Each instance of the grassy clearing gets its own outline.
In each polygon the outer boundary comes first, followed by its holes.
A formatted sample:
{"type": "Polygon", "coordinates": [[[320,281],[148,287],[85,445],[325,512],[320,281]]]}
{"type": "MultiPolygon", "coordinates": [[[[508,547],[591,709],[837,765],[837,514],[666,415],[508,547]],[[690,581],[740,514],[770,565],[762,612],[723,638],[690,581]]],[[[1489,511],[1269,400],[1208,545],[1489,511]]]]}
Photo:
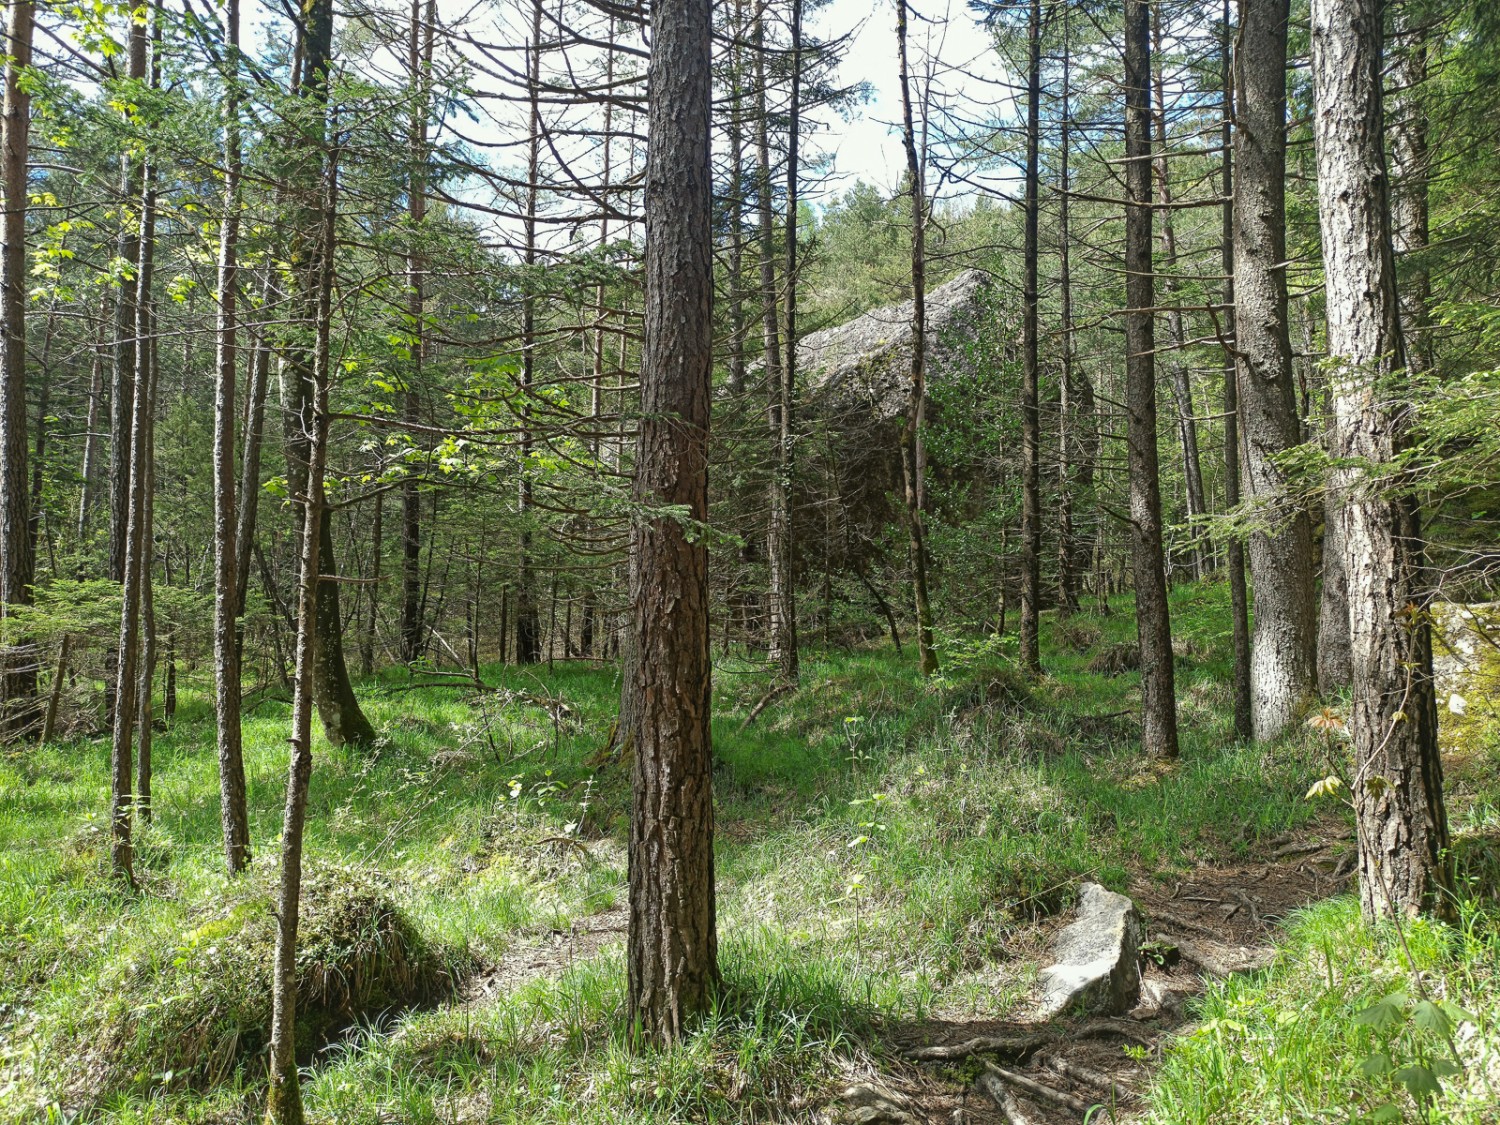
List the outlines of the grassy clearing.
{"type": "MultiPolygon", "coordinates": [[[[931,1014],[1004,1015],[1030,982],[1038,918],[1064,907],[1080,875],[1120,886],[1129,872],[1170,878],[1203,862],[1232,860],[1314,815],[1303,796],[1324,752],[1312,742],[1263,751],[1234,746],[1227,727],[1227,644],[1218,589],[1192,586],[1174,593],[1185,759],[1167,771],[1143,763],[1133,747],[1137,676],[1087,671],[1099,652],[1134,635],[1128,607],[1047,630],[1047,678],[1028,694],[986,646],[950,642],[946,677],[923,685],[908,662],[887,651],[806,655],[802,689],[739,731],[766,682],[752,662],[721,660],[717,674],[715,734],[724,991],[714,1019],[675,1051],[641,1058],[623,1047],[621,960],[609,950],[491,1000],[456,1002],[344,1037],[316,1053],[307,1081],[309,1111],[321,1120],[564,1122],[814,1120],[836,1083],[871,1066],[885,1026],[931,1014]]],[[[611,672],[562,664],[553,671],[485,670],[504,689],[478,703],[456,688],[411,689],[394,673],[361,689],[384,741],[373,755],[318,747],[308,828],[312,866],[353,870],[378,884],[421,942],[448,967],[495,964],[507,951],[614,905],[623,895],[627,770],[592,764],[613,718],[617,684],[611,672]]],[[[254,1059],[210,1091],[183,1089],[142,1070],[85,1108],[69,1102],[63,1076],[112,996],[140,1006],[162,1002],[161,990],[124,970],[167,949],[197,956],[190,935],[234,893],[221,873],[211,719],[199,702],[157,743],[157,822],[143,843],[144,893],[126,897],[102,877],[107,745],[99,740],[9,756],[0,765],[0,1121],[42,1120],[58,1104],[109,1122],[252,1120],[259,1095],[254,1059]]],[[[257,878],[270,878],[285,766],[286,706],[267,703],[245,730],[257,878]]]]}

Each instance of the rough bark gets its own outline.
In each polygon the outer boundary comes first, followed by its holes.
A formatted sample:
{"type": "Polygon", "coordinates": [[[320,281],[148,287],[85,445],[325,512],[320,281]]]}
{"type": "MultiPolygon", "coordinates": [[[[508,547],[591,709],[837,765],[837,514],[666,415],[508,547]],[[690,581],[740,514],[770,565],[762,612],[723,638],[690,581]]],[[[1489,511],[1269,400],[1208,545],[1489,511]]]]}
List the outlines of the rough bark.
{"type": "Polygon", "coordinates": [[[1157,413],[1154,356],[1152,232],[1153,214],[1150,87],[1151,83],[1150,5],[1144,0],[1127,0],[1125,7],[1125,138],[1127,198],[1125,224],[1126,314],[1125,318],[1127,438],[1131,534],[1142,689],[1142,748],[1148,753],[1165,759],[1178,756],[1173,657],[1164,561],[1157,435],[1157,413]]]}
{"type": "MultiPolygon", "coordinates": [[[[637,656],[633,675],[639,702],[629,857],[628,1016],[638,1036],[653,1045],[677,1041],[708,1006],[718,979],[713,844],[707,546],[676,518],[640,519],[632,595],[637,656]]],[[[651,506],[682,505],[691,521],[706,519],[713,292],[710,139],[711,3],[707,0],[659,0],[653,5],[644,208],[646,217],[644,349],[642,359],[642,406],[634,488],[635,500],[651,506]]]]}
{"type": "Polygon", "coordinates": [[[1256,0],[1240,3],[1239,45],[1235,53],[1238,100],[1235,131],[1234,258],[1238,405],[1243,438],[1244,483],[1259,517],[1248,542],[1255,611],[1250,673],[1253,735],[1262,742],[1274,739],[1299,719],[1316,692],[1316,612],[1311,521],[1275,459],[1302,441],[1291,347],[1285,266],[1286,62],[1290,0],[1256,0]]]}
{"type": "Polygon", "coordinates": [[[1382,473],[1407,442],[1410,418],[1399,393],[1399,374],[1405,363],[1387,206],[1388,182],[1383,147],[1381,4],[1376,0],[1314,0],[1311,11],[1313,77],[1317,108],[1314,121],[1326,289],[1329,352],[1337,365],[1331,375],[1332,452],[1339,466],[1331,483],[1338,497],[1348,583],[1353,690],[1348,724],[1355,762],[1354,788],[1362,907],[1368,918],[1446,909],[1451,877],[1433,682],[1429,599],[1418,514],[1413,500],[1382,473]]]}
{"type": "Polygon", "coordinates": [[[238,595],[235,434],[238,339],[238,252],[241,163],[242,159],[238,84],[239,0],[228,0],[224,23],[230,71],[226,73],[224,214],[221,223],[217,277],[216,376],[213,453],[214,527],[214,623],[213,630],[216,731],[224,854],[230,876],[244,870],[250,859],[246,787],[241,740],[241,670],[237,620],[240,610],[238,595]]]}
{"type": "Polygon", "coordinates": [[[911,209],[912,337],[910,395],[899,440],[910,561],[913,574],[913,589],[920,674],[932,676],[940,670],[933,640],[932,615],[928,593],[927,568],[928,563],[923,504],[923,435],[925,404],[926,347],[925,275],[926,269],[925,224],[926,199],[922,168],[918,155],[908,59],[908,0],[897,0],[897,34],[899,75],[902,97],[903,135],[911,209]]]}
{"type": "Polygon", "coordinates": [[[1019,638],[1019,660],[1023,670],[1040,675],[1041,532],[1038,290],[1040,177],[1039,162],[1041,78],[1041,0],[1030,0],[1027,33],[1028,58],[1024,196],[1022,377],[1021,413],[1022,431],[1021,596],[1019,638]]]}
{"type": "MultiPolygon", "coordinates": [[[[310,427],[301,527],[293,706],[287,786],[282,831],[272,982],[273,1011],[269,1049],[267,1121],[270,1125],[303,1125],[304,1117],[296,1055],[296,957],[301,888],[303,840],[312,766],[311,721],[315,702],[321,610],[330,586],[317,580],[328,527],[323,493],[327,452],[336,166],[329,158],[324,175],[321,215],[310,251],[316,296],[314,354],[311,367],[311,393],[307,417],[310,427]]],[[[332,6],[327,0],[309,7],[305,40],[314,49],[321,48],[324,68],[331,48],[332,6]]],[[[314,82],[323,82],[323,73],[315,72],[314,82]]]]}
{"type": "Polygon", "coordinates": [[[1391,4],[1396,23],[1389,78],[1392,90],[1389,147],[1392,180],[1390,202],[1393,243],[1397,261],[1402,327],[1408,365],[1413,372],[1427,372],[1435,363],[1430,307],[1431,283],[1426,257],[1429,241],[1428,187],[1431,175],[1427,114],[1424,100],[1429,68],[1429,44],[1422,11],[1412,12],[1412,4],[1391,4]]]}
{"type": "MultiPolygon", "coordinates": [[[[1223,82],[1223,110],[1221,131],[1221,264],[1224,275],[1221,329],[1228,346],[1225,353],[1223,381],[1225,504],[1231,510],[1241,502],[1239,416],[1235,343],[1236,332],[1234,262],[1234,166],[1232,124],[1235,110],[1231,49],[1230,0],[1223,0],[1220,58],[1223,82]]],[[[1240,537],[1231,535],[1226,545],[1226,566],[1231,606],[1233,666],[1232,694],[1235,735],[1242,740],[1252,737],[1250,674],[1251,645],[1244,547],[1240,537]]]]}
{"type": "MultiPolygon", "coordinates": [[[[7,52],[4,74],[3,123],[0,128],[0,178],[3,182],[5,207],[0,254],[0,376],[0,560],[0,619],[11,607],[31,604],[35,557],[31,540],[31,509],[27,469],[28,451],[26,407],[26,273],[27,156],[29,144],[30,100],[20,76],[30,66],[35,10],[31,0],[11,0],[6,22],[7,52]]],[[[6,637],[0,681],[0,732],[13,733],[33,722],[35,708],[37,649],[23,638],[6,637]]]]}

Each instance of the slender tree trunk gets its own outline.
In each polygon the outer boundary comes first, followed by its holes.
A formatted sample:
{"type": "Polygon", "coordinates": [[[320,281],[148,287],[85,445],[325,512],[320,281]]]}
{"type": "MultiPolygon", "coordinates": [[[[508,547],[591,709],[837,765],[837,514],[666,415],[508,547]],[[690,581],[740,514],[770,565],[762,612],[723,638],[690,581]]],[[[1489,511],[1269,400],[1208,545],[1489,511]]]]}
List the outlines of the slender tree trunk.
{"type": "Polygon", "coordinates": [[[1142,688],[1142,747],[1148,753],[1165,759],[1178,756],[1173,657],[1164,561],[1158,455],[1153,314],[1151,112],[1151,9],[1146,0],[1125,0],[1125,137],[1127,202],[1125,227],[1126,311],[1125,321],[1127,434],[1131,529],[1142,688]]]}
{"type": "MultiPolygon", "coordinates": [[[[103,402],[103,372],[105,349],[102,341],[93,351],[89,393],[80,476],[81,485],[77,524],[78,543],[83,544],[88,535],[90,520],[95,502],[95,490],[97,486],[101,409],[103,402]]],[[[107,302],[103,312],[108,313],[107,302]]]]}
{"type": "Polygon", "coordinates": [[[238,84],[239,0],[228,0],[224,21],[228,61],[225,106],[225,210],[221,224],[217,283],[218,303],[213,461],[215,578],[214,627],[215,708],[224,855],[230,876],[244,870],[250,859],[246,785],[241,740],[241,650],[237,620],[241,610],[238,583],[236,500],[235,428],[238,345],[238,247],[242,158],[238,84]]]}
{"type": "Polygon", "coordinates": [[[734,41],[729,49],[731,106],[726,131],[728,135],[730,170],[729,224],[730,233],[727,293],[729,300],[729,369],[727,389],[732,398],[744,393],[747,370],[746,346],[747,328],[744,306],[744,259],[745,189],[744,164],[745,158],[744,115],[745,109],[742,38],[745,32],[745,0],[734,0],[732,31],[734,41]]]}
{"type": "Polygon", "coordinates": [[[913,584],[920,672],[925,676],[935,675],[939,669],[933,638],[932,614],[928,595],[927,572],[928,561],[923,507],[922,456],[922,433],[925,410],[926,329],[925,294],[925,191],[921,165],[918,158],[907,50],[908,0],[897,0],[898,65],[902,97],[904,147],[906,151],[912,222],[911,251],[911,276],[913,297],[911,375],[910,397],[900,437],[900,446],[910,558],[913,571],[913,584]]]}
{"type": "MultiPolygon", "coordinates": [[[[714,871],[710,707],[711,703],[707,547],[674,518],[640,519],[632,595],[638,656],[634,670],[639,707],[629,854],[628,1018],[642,1040],[659,1044],[680,1040],[693,1019],[707,1010],[718,979],[714,871]]],[[[710,156],[711,0],[658,0],[653,4],[644,210],[646,217],[644,352],[642,358],[642,407],[634,489],[636,501],[654,506],[682,505],[693,520],[707,519],[707,473],[713,326],[712,179],[710,156]]]]}
{"type": "Polygon", "coordinates": [[[1275,458],[1302,442],[1287,306],[1285,221],[1286,61],[1290,0],[1252,0],[1240,4],[1239,44],[1235,58],[1238,91],[1233,243],[1237,333],[1239,414],[1244,436],[1244,474],[1263,526],[1250,534],[1249,549],[1255,608],[1251,676],[1253,737],[1264,742],[1275,738],[1298,720],[1316,692],[1316,606],[1311,525],[1305,510],[1295,498],[1275,458]]]}
{"type": "Polygon", "coordinates": [[[1058,153],[1058,233],[1061,366],[1058,451],[1058,591],[1062,613],[1072,615],[1080,610],[1080,580],[1088,565],[1085,546],[1075,527],[1075,489],[1081,490],[1082,479],[1074,481],[1080,469],[1081,429],[1092,413],[1092,388],[1086,386],[1086,377],[1076,368],[1072,298],[1070,180],[1071,118],[1071,9],[1064,4],[1061,17],[1063,21],[1061,119],[1058,153]],[[1082,405],[1085,398],[1089,400],[1087,409],[1082,405]]]}
{"type": "MultiPolygon", "coordinates": [[[[1221,128],[1221,267],[1224,274],[1221,330],[1228,345],[1225,355],[1223,379],[1225,504],[1231,510],[1241,503],[1239,416],[1237,378],[1234,261],[1234,158],[1233,153],[1234,89],[1231,56],[1231,29],[1230,0],[1222,0],[1221,64],[1223,85],[1223,110],[1221,128]]],[[[1244,741],[1253,735],[1250,678],[1251,646],[1244,547],[1240,537],[1231,534],[1225,547],[1232,622],[1234,729],[1237,737],[1244,741]]]]}
{"type": "Polygon", "coordinates": [[[775,460],[773,467],[772,518],[778,532],[769,537],[772,548],[773,592],[772,604],[771,657],[784,681],[794,684],[799,679],[799,661],[792,511],[794,460],[793,414],[795,399],[798,297],[797,280],[798,263],[799,149],[801,121],[803,0],[791,0],[791,63],[789,117],[787,141],[784,330],[785,353],[772,411],[775,460]]]}
{"type": "Polygon", "coordinates": [[[150,432],[154,411],[149,362],[149,298],[154,246],[154,173],[149,163],[143,166],[135,277],[139,285],[131,305],[136,318],[129,331],[134,342],[131,351],[135,362],[129,447],[131,451],[122,594],[111,761],[112,787],[111,859],[114,873],[134,885],[132,830],[137,795],[133,792],[134,738],[138,708],[137,683],[140,659],[141,597],[143,582],[149,581],[150,507],[150,432]]]}
{"type": "Polygon", "coordinates": [[[1383,138],[1381,5],[1375,0],[1312,0],[1312,74],[1318,109],[1314,118],[1330,354],[1339,366],[1332,373],[1334,489],[1339,499],[1349,596],[1353,692],[1348,726],[1356,763],[1352,794],[1356,813],[1362,906],[1368,918],[1451,908],[1447,894],[1452,883],[1433,682],[1428,588],[1416,502],[1380,473],[1406,446],[1410,417],[1396,383],[1405,362],[1389,225],[1383,138]]]}
{"type": "Polygon", "coordinates": [[[532,573],[532,534],[530,526],[533,491],[530,463],[533,441],[529,420],[535,373],[535,298],[532,293],[537,255],[537,211],[539,206],[540,78],[542,0],[533,0],[531,45],[528,54],[528,82],[530,102],[530,132],[523,261],[527,268],[522,299],[522,400],[518,510],[520,517],[520,556],[517,569],[516,626],[516,662],[523,665],[537,663],[541,658],[541,629],[532,573]]]}
{"type": "MultiPolygon", "coordinates": [[[[144,387],[150,405],[142,459],[145,475],[143,492],[144,514],[140,543],[139,592],[140,614],[140,647],[133,690],[136,694],[135,715],[137,730],[135,802],[137,814],[144,824],[152,821],[153,729],[152,691],[157,661],[158,645],[153,586],[155,476],[154,448],[154,413],[159,384],[158,352],[153,304],[150,295],[150,271],[144,267],[141,273],[142,288],[138,305],[138,321],[142,326],[137,343],[138,355],[146,357],[143,368],[138,368],[137,393],[144,387]]],[[[149,245],[154,244],[154,230],[143,244],[143,261],[149,245]]],[[[159,49],[159,35],[153,34],[153,56],[159,49]]]]}
{"type": "MultiPolygon", "coordinates": [[[[303,18],[307,27],[320,29],[316,36],[309,30],[302,35],[301,134],[293,140],[288,157],[290,180],[288,207],[291,242],[289,254],[293,291],[289,316],[303,327],[280,348],[284,438],[289,492],[294,496],[306,493],[314,418],[315,383],[312,351],[305,342],[316,329],[319,305],[322,180],[331,44],[320,37],[332,23],[332,14],[324,12],[328,0],[310,0],[313,10],[303,18]]],[[[375,731],[361,710],[348,675],[343,646],[343,626],[329,508],[320,504],[319,559],[320,593],[316,600],[318,632],[313,672],[318,711],[327,737],[333,745],[369,746],[375,741],[375,731]]]]}
{"type": "MultiPolygon", "coordinates": [[[[138,284],[133,268],[121,272],[115,308],[115,325],[111,375],[110,539],[108,577],[115,582],[122,582],[127,545],[130,498],[129,480],[133,458],[129,442],[133,427],[133,383],[136,364],[136,319],[135,306],[138,284]]],[[[140,165],[128,150],[121,158],[120,196],[124,213],[116,252],[120,261],[134,265],[139,256],[139,218],[128,215],[129,200],[140,198],[140,165]]],[[[127,47],[127,78],[139,82],[146,79],[147,32],[145,22],[131,22],[127,47]]]]}
{"type": "Polygon", "coordinates": [[[1171,350],[1167,361],[1168,381],[1176,411],[1190,530],[1192,568],[1195,579],[1202,580],[1208,569],[1208,549],[1201,521],[1207,510],[1191,381],[1186,352],[1187,342],[1184,318],[1178,304],[1179,296],[1177,283],[1170,271],[1176,266],[1177,254],[1169,167],[1165,84],[1162,70],[1163,14],[1159,7],[1153,29],[1156,68],[1154,81],[1156,146],[1156,195],[1161,205],[1160,240],[1163,262],[1169,272],[1163,274],[1161,289],[1168,308],[1167,319],[1171,350]]]}
{"type": "Polygon", "coordinates": [[[1024,670],[1040,675],[1041,531],[1039,370],[1039,325],[1038,290],[1040,175],[1039,164],[1041,76],[1041,0],[1030,0],[1028,19],[1028,88],[1024,185],[1023,312],[1021,421],[1022,425],[1021,602],[1019,637],[1019,660],[1024,670]]]}
{"type": "MultiPolygon", "coordinates": [[[[0,619],[9,614],[9,607],[31,604],[34,563],[27,471],[28,446],[26,408],[26,218],[28,202],[27,168],[30,122],[30,97],[20,73],[30,67],[34,24],[33,0],[10,0],[6,24],[7,42],[0,149],[0,175],[3,179],[5,207],[0,254],[0,387],[0,557],[0,619]]],[[[1,672],[0,733],[15,733],[33,722],[35,709],[37,648],[29,640],[17,638],[8,643],[1,672]]]]}
{"type": "MultiPolygon", "coordinates": [[[[258,513],[266,399],[270,378],[271,349],[266,326],[261,326],[255,333],[247,367],[246,403],[243,423],[239,483],[236,501],[235,559],[237,568],[235,602],[236,616],[243,615],[247,601],[251,560],[254,553],[254,539],[258,513]]],[[[274,293],[269,270],[262,282],[262,308],[269,304],[274,293]]],[[[236,643],[243,649],[242,621],[236,643]]]]}
{"type": "Polygon", "coordinates": [[[371,519],[371,561],[368,590],[367,615],[360,646],[360,663],[362,676],[370,677],[374,671],[374,660],[378,626],[379,594],[383,548],[383,505],[384,493],[376,492],[371,519]]]}
{"type": "MultiPolygon", "coordinates": [[[[316,340],[311,367],[312,388],[306,416],[310,425],[301,535],[291,745],[282,833],[272,989],[273,1008],[270,1047],[267,1125],[302,1125],[304,1118],[296,1054],[296,957],[301,890],[303,840],[312,766],[311,723],[315,699],[321,607],[330,585],[319,581],[319,569],[329,525],[323,498],[329,426],[330,349],[337,168],[331,153],[323,163],[320,218],[309,256],[316,297],[314,313],[316,340]]],[[[305,56],[321,61],[321,68],[311,71],[314,83],[325,84],[332,34],[332,5],[325,0],[306,9],[305,56]]]]}

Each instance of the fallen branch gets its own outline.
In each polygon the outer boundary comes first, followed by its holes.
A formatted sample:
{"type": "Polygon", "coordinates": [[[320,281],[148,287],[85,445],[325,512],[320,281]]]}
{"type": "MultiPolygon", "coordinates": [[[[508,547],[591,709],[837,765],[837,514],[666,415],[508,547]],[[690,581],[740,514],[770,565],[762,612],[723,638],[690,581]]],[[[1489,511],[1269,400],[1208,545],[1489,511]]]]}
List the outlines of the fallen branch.
{"type": "Polygon", "coordinates": [[[1049,1034],[1035,1034],[1021,1036],[999,1037],[977,1037],[958,1044],[913,1048],[904,1052],[905,1056],[916,1061],[942,1061],[964,1059],[980,1053],[991,1052],[1020,1057],[1055,1040],[1056,1036],[1049,1034]]]}
{"type": "Polygon", "coordinates": [[[983,1075],[989,1075],[1007,1085],[1016,1087],[1030,1094],[1064,1107],[1082,1115],[1089,1112],[1090,1104],[1072,1094],[1056,1090],[1026,1075],[1002,1068],[985,1060],[983,1075]]]}
{"type": "Polygon", "coordinates": [[[986,1071],[980,1073],[975,1080],[975,1086],[993,1101],[1009,1125],[1030,1125],[1030,1120],[1022,1111],[1017,1100],[1005,1083],[997,1077],[986,1071]]]}
{"type": "Polygon", "coordinates": [[[1320,841],[1311,842],[1296,842],[1284,845],[1272,851],[1272,859],[1278,859],[1311,854],[1325,849],[1328,845],[1320,841]]]}
{"type": "Polygon", "coordinates": [[[744,733],[767,707],[774,701],[781,696],[792,690],[793,684],[784,682],[776,685],[754,706],[742,725],[739,729],[739,733],[744,733]]]}
{"type": "Polygon", "coordinates": [[[1047,1059],[1047,1065],[1062,1076],[1103,1091],[1117,1102],[1133,1098],[1138,1095],[1135,1090],[1119,1082],[1111,1076],[1086,1065],[1073,1062],[1062,1056],[1052,1056],[1047,1059]]]}

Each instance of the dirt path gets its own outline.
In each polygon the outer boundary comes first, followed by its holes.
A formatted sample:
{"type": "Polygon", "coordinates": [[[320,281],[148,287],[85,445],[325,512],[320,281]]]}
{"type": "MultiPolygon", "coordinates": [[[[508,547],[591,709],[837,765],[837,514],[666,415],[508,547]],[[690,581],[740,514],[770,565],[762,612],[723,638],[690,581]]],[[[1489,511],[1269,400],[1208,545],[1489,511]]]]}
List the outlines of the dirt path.
{"type": "Polygon", "coordinates": [[[867,1125],[1077,1125],[1093,1105],[1107,1107],[1091,1121],[1132,1121],[1141,1111],[1139,1096],[1159,1064],[1165,1042],[1188,1025],[1187,1001],[1203,991],[1205,979],[1263,967],[1274,957],[1274,931],[1288,912],[1337,892],[1348,877],[1335,840],[1325,835],[1272,841],[1261,860],[1238,865],[1200,868],[1170,886],[1144,877],[1133,882],[1128,891],[1147,922],[1147,944],[1139,1006],[1125,1017],[1051,1021],[936,1019],[892,1029],[886,1040],[896,1060],[879,1080],[845,1094],[845,1119],[867,1125]]]}

